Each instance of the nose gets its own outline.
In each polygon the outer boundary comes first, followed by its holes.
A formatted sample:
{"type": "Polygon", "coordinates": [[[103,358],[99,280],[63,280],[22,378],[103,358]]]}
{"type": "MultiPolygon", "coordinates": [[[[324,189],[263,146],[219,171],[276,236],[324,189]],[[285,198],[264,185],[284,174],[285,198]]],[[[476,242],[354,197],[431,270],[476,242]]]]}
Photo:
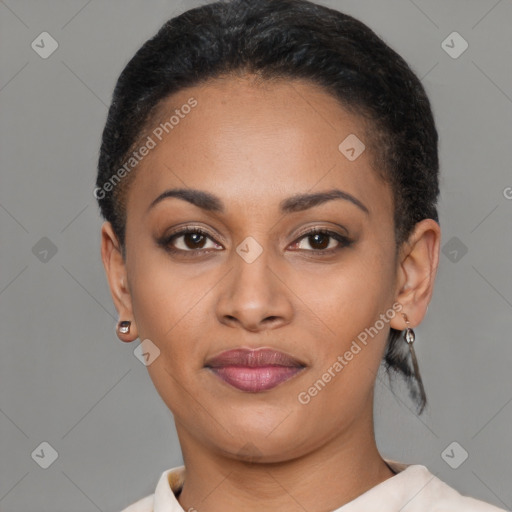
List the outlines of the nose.
{"type": "Polygon", "coordinates": [[[220,295],[216,304],[216,312],[218,320],[223,324],[233,327],[237,326],[252,332],[257,332],[262,330],[278,328],[290,322],[293,316],[293,305],[291,299],[292,293],[281,276],[279,270],[279,265],[268,258],[268,251],[264,251],[256,260],[249,263],[235,253],[232,258],[234,267],[221,283],[220,295]]]}

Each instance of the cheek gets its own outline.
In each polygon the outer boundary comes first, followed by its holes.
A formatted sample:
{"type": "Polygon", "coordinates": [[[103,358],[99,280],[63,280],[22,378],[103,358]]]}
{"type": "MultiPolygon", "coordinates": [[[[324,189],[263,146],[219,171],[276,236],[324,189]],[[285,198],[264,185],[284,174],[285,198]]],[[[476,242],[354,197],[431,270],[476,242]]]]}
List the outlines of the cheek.
{"type": "Polygon", "coordinates": [[[158,357],[146,368],[156,389],[170,410],[185,412],[190,405],[188,401],[188,393],[184,389],[190,390],[190,385],[202,365],[204,353],[204,335],[207,316],[204,310],[208,302],[208,297],[204,297],[205,291],[212,286],[205,286],[205,280],[193,279],[186,277],[160,261],[140,258],[144,263],[142,268],[134,269],[132,283],[132,304],[140,340],[150,339],[160,350],[158,357]]]}
{"type": "Polygon", "coordinates": [[[148,338],[159,347],[161,351],[179,350],[185,344],[177,342],[177,332],[193,328],[195,310],[200,308],[200,301],[206,286],[204,280],[192,279],[172,267],[169,262],[156,251],[149,251],[145,254],[137,254],[136,262],[129,270],[131,278],[130,283],[133,311],[139,334],[141,340],[148,338]]]}
{"type": "MultiPolygon", "coordinates": [[[[372,273],[363,266],[360,272],[353,267],[347,272],[334,275],[324,281],[318,280],[315,293],[308,304],[312,311],[312,316],[319,316],[323,322],[315,322],[316,326],[320,326],[321,332],[310,327],[309,338],[316,341],[315,364],[310,376],[301,391],[303,400],[309,403],[300,402],[308,414],[305,420],[307,424],[310,418],[325,418],[325,429],[334,431],[366,408],[371,398],[376,376],[383,356],[389,332],[389,321],[383,322],[379,317],[390,309],[387,290],[376,276],[382,270],[376,265],[372,273]]],[[[310,428],[315,428],[315,420],[311,420],[310,428]]]]}
{"type": "Polygon", "coordinates": [[[342,348],[344,344],[348,343],[363,330],[373,324],[390,306],[390,302],[392,286],[392,268],[390,264],[376,253],[356,251],[340,265],[333,266],[306,278],[298,272],[295,278],[294,292],[301,298],[309,310],[309,314],[313,320],[318,320],[315,324],[324,332],[328,334],[328,338],[338,340],[338,348],[342,348]]]}

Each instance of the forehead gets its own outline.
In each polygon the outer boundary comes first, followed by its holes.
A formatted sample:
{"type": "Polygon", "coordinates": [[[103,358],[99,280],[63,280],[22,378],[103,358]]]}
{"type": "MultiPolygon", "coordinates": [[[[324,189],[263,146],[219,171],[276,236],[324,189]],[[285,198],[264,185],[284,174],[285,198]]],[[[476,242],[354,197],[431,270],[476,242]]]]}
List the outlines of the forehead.
{"type": "Polygon", "coordinates": [[[147,132],[155,145],[138,166],[134,182],[128,194],[128,210],[141,212],[160,194],[168,188],[191,188],[209,191],[222,198],[228,206],[258,209],[264,203],[278,205],[283,198],[291,195],[340,188],[358,198],[375,214],[389,213],[392,195],[372,167],[372,149],[362,118],[346,111],[335,98],[316,85],[300,80],[256,81],[245,77],[229,77],[212,80],[202,85],[185,89],[169,97],[159,105],[158,114],[147,132]]]}

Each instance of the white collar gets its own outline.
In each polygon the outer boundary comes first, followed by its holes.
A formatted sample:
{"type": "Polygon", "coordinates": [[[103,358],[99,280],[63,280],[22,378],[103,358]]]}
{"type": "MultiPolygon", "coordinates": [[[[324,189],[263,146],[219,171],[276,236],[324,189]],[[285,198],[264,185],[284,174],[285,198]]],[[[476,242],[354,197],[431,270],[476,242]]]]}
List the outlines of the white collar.
{"type": "MultiPolygon", "coordinates": [[[[438,502],[452,511],[477,512],[499,512],[504,510],[474,499],[463,496],[433,475],[424,465],[417,465],[405,464],[385,459],[385,461],[397,474],[375,486],[348,503],[332,512],[368,512],[368,510],[379,510],[379,512],[422,512],[433,509],[438,502]]],[[[185,466],[180,466],[163,471],[159,479],[154,495],[148,496],[140,501],[140,505],[152,505],[147,512],[185,512],[179,503],[176,495],[183,485],[185,474],[185,466]]],[[[146,512],[146,508],[133,508],[134,512],[142,511],[146,512]]],[[[129,507],[125,512],[131,512],[129,507]]]]}

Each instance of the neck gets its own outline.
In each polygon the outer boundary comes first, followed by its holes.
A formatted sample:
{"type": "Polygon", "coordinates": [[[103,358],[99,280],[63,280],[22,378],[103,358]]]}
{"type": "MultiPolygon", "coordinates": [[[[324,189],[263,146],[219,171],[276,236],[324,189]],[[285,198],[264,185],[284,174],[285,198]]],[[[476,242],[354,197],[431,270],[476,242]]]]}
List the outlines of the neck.
{"type": "Polygon", "coordinates": [[[286,461],[272,463],[243,461],[214,453],[192,437],[180,425],[176,425],[183,453],[186,470],[185,481],[178,501],[184,510],[199,510],[203,512],[215,512],[235,510],[243,510],[248,512],[275,509],[285,512],[299,511],[322,512],[336,509],[351,501],[368,490],[394,475],[380,455],[375,442],[372,417],[365,422],[366,428],[359,424],[308,453],[286,461]]]}

